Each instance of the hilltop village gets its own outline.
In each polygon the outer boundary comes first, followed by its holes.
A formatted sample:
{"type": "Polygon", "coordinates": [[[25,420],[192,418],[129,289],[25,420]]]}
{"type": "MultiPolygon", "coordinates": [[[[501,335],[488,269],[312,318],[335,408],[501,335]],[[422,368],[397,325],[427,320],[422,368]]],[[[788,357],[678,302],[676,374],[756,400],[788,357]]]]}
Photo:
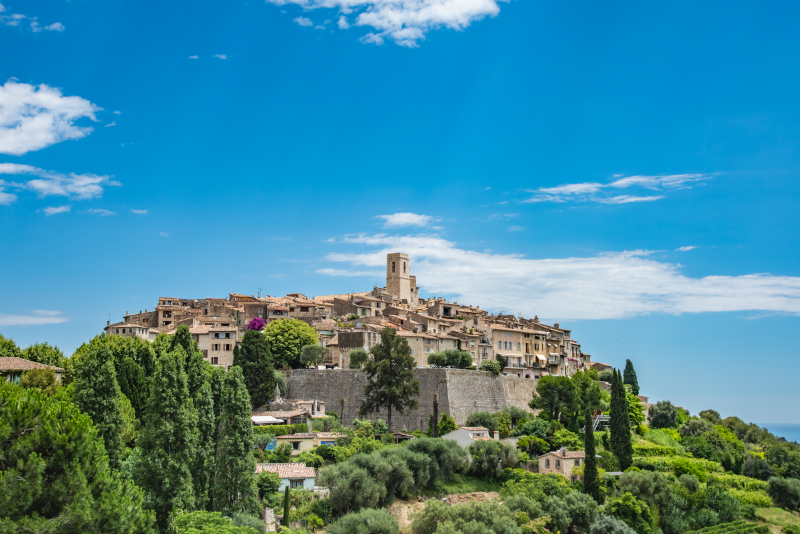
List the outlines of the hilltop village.
{"type": "MultiPolygon", "coordinates": [[[[322,364],[330,368],[348,368],[350,350],[359,348],[368,350],[378,343],[380,330],[391,328],[407,341],[418,368],[430,367],[427,360],[429,354],[457,348],[469,353],[476,369],[486,360],[502,361],[505,376],[534,380],[546,376],[572,376],[575,372],[592,366],[591,356],[581,350],[581,344],[572,337],[572,332],[558,324],[546,325],[536,317],[529,319],[519,316],[490,313],[479,306],[466,305],[440,298],[420,298],[416,277],[411,274],[411,262],[408,254],[398,252],[386,255],[386,287],[375,287],[370,291],[309,297],[300,293],[291,293],[282,297],[229,294],[228,298],[192,298],[160,297],[154,309],[125,314],[122,322],[106,325],[105,333],[123,336],[135,336],[152,341],[161,333],[173,334],[180,325],[186,325],[207,361],[213,365],[228,368],[233,365],[233,350],[254,317],[262,318],[266,324],[288,318],[304,321],[316,330],[321,345],[329,350],[322,364]]],[[[609,366],[597,364],[601,370],[609,366]]]]}

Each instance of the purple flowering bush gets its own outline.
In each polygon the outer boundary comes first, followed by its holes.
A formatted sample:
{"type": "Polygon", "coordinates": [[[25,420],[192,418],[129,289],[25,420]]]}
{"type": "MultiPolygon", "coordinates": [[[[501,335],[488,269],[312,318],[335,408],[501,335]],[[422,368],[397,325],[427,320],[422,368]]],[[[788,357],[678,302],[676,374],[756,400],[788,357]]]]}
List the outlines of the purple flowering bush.
{"type": "Polygon", "coordinates": [[[259,331],[263,330],[266,324],[263,318],[259,317],[255,317],[248,323],[247,328],[249,330],[255,330],[259,331]]]}

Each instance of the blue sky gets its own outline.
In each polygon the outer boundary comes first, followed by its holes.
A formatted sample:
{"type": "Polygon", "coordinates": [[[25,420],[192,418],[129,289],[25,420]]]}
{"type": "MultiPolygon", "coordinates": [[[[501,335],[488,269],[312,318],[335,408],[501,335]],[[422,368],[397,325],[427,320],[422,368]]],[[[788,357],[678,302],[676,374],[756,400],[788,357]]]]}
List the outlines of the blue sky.
{"type": "Polygon", "coordinates": [[[203,297],[241,293],[335,293],[368,289],[381,281],[385,252],[398,249],[410,253],[422,292],[566,325],[594,359],[619,366],[633,359],[645,394],[698,411],[709,407],[753,421],[800,423],[794,404],[800,352],[793,338],[800,326],[800,236],[798,229],[800,115],[796,3],[719,2],[691,3],[588,2],[356,0],[215,3],[0,0],[0,85],[0,226],[4,261],[0,262],[0,331],[24,346],[38,340],[56,344],[69,353],[127,310],[152,309],[158,296],[203,297]]]}

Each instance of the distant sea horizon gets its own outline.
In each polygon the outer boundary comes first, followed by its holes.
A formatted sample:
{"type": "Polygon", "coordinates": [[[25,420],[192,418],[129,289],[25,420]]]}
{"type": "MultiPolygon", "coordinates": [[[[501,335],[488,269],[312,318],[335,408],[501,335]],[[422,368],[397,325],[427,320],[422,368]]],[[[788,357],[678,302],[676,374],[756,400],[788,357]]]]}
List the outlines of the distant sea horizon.
{"type": "Polygon", "coordinates": [[[791,442],[800,442],[800,424],[770,423],[755,423],[760,427],[766,428],[777,437],[782,437],[791,442]]]}

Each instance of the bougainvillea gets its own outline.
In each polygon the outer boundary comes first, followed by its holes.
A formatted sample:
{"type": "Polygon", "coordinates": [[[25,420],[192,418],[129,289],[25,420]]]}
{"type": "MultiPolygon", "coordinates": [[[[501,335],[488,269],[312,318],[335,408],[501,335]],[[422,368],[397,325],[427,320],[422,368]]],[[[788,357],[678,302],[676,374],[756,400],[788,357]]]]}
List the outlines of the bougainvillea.
{"type": "Polygon", "coordinates": [[[259,331],[263,330],[266,324],[263,318],[259,317],[255,317],[248,323],[247,328],[249,330],[255,330],[259,331]]]}

